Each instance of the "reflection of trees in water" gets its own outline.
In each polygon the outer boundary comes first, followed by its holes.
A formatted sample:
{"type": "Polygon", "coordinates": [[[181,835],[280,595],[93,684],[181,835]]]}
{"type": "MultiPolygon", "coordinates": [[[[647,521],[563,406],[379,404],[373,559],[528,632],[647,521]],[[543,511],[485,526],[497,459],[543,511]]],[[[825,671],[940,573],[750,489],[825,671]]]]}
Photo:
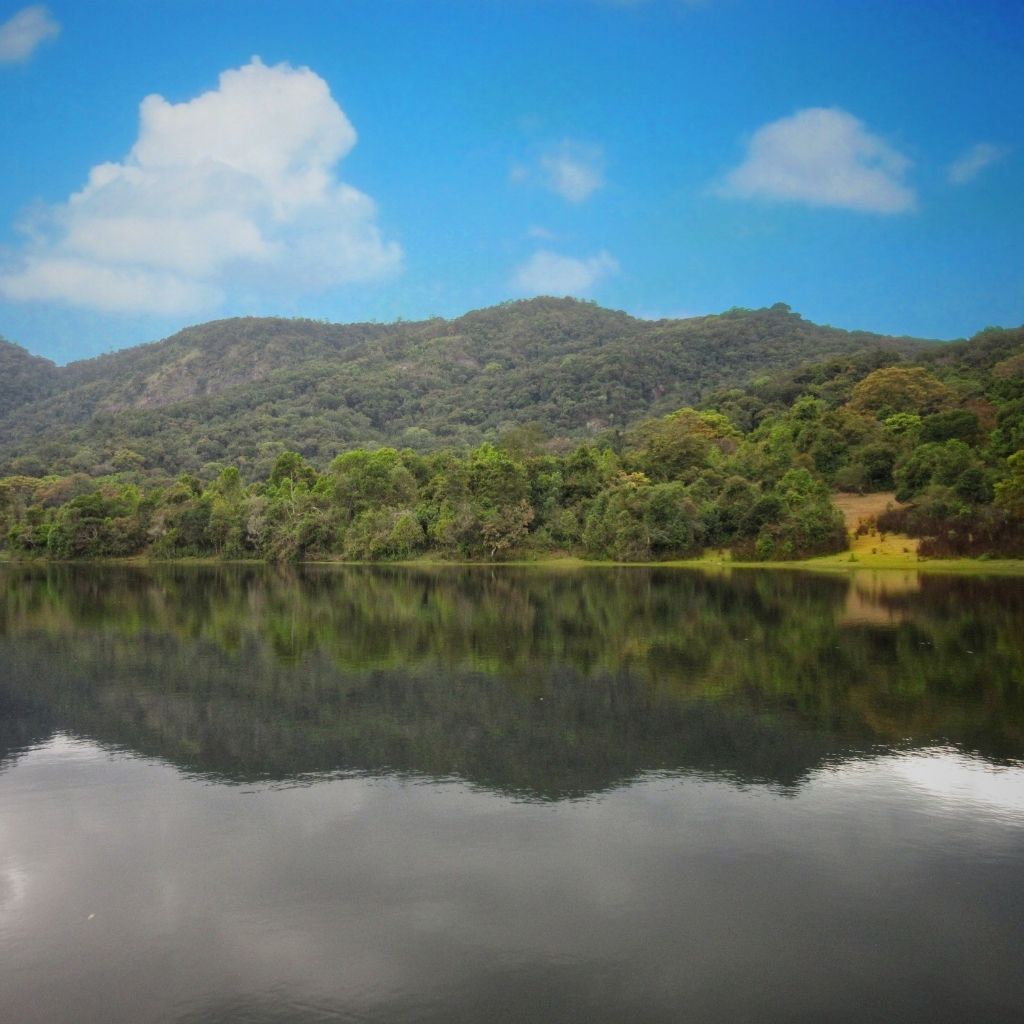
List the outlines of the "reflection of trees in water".
{"type": "Polygon", "coordinates": [[[294,574],[254,567],[141,569],[53,566],[5,570],[0,577],[0,654],[8,668],[0,688],[5,724],[0,741],[10,750],[56,727],[164,757],[184,768],[236,779],[277,778],[335,770],[391,770],[462,776],[486,786],[551,797],[588,793],[650,769],[713,771],[742,780],[793,783],[822,760],[893,744],[955,742],[991,758],[1022,757],[1024,587],[1012,581],[924,578],[919,592],[855,582],[859,602],[873,601],[893,625],[850,620],[848,579],[794,573],[736,572],[727,577],[652,569],[560,571],[471,568],[310,568],[294,574]]]}

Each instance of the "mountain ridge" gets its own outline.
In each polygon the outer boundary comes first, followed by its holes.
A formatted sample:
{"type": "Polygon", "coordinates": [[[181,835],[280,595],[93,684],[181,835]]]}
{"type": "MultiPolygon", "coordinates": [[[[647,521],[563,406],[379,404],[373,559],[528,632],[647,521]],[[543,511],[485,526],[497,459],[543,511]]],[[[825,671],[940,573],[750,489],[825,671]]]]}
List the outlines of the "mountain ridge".
{"type": "Polygon", "coordinates": [[[321,461],[352,445],[389,444],[423,450],[474,444],[526,423],[538,423],[548,435],[580,439],[627,427],[637,419],[694,403],[722,386],[741,384],[815,360],[880,349],[895,360],[941,343],[818,326],[782,305],[678,320],[649,321],[574,299],[538,298],[474,310],[453,319],[344,324],[302,319],[238,317],[188,327],[167,338],[59,367],[9,343],[2,353],[27,381],[20,396],[0,397],[0,473],[18,470],[104,472],[119,449],[130,449],[149,467],[163,472],[198,471],[206,463],[233,461],[254,470],[284,447],[321,461]]]}

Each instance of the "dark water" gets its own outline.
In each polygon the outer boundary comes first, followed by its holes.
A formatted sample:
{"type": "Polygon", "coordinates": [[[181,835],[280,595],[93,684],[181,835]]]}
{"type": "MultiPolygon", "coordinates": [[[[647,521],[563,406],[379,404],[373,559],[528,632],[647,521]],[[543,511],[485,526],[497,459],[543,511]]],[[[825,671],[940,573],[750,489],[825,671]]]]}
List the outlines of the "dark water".
{"type": "Polygon", "coordinates": [[[384,1021],[389,1022],[1020,1021],[1024,993],[1024,582],[890,574],[848,578],[747,572],[724,577],[654,570],[311,570],[293,574],[246,568],[152,570],[0,567],[0,1019],[22,1022],[384,1021]]]}

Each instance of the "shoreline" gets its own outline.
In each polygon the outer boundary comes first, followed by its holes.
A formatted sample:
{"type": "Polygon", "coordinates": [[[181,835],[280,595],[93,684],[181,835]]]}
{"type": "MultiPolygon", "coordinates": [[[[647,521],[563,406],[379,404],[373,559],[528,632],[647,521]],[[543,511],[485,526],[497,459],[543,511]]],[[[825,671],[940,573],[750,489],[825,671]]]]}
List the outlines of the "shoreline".
{"type": "Polygon", "coordinates": [[[227,566],[231,565],[352,566],[427,568],[471,567],[490,568],[509,567],[565,570],[614,568],[682,569],[715,572],[738,570],[786,570],[852,574],[859,572],[919,572],[985,576],[1024,577],[1024,559],[970,558],[938,559],[919,559],[916,553],[900,554],[883,553],[878,555],[850,551],[808,559],[784,561],[745,561],[709,553],[697,558],[639,562],[594,560],[566,554],[499,561],[464,560],[429,557],[414,559],[379,561],[354,561],[339,559],[315,559],[289,563],[275,563],[262,559],[223,559],[215,557],[196,557],[161,559],[145,555],[122,558],[96,558],[86,559],[12,558],[0,554],[0,566],[51,565],[152,566],[227,566]]]}

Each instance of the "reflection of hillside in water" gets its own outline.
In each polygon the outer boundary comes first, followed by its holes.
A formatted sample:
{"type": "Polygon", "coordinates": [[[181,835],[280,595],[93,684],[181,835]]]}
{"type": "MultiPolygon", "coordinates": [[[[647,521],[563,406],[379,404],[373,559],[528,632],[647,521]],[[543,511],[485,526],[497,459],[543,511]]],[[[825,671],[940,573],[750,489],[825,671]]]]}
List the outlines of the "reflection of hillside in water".
{"type": "Polygon", "coordinates": [[[1015,581],[828,577],[791,573],[735,572],[725,577],[663,570],[315,569],[287,575],[259,567],[132,569],[10,567],[0,572],[1,757],[61,730],[166,759],[183,769],[227,780],[286,779],[338,771],[458,776],[483,786],[544,798],[586,795],[652,770],[717,773],[740,781],[791,785],[828,760],[860,756],[895,746],[951,743],[992,760],[1024,757],[1023,587],[1015,581]]]}

